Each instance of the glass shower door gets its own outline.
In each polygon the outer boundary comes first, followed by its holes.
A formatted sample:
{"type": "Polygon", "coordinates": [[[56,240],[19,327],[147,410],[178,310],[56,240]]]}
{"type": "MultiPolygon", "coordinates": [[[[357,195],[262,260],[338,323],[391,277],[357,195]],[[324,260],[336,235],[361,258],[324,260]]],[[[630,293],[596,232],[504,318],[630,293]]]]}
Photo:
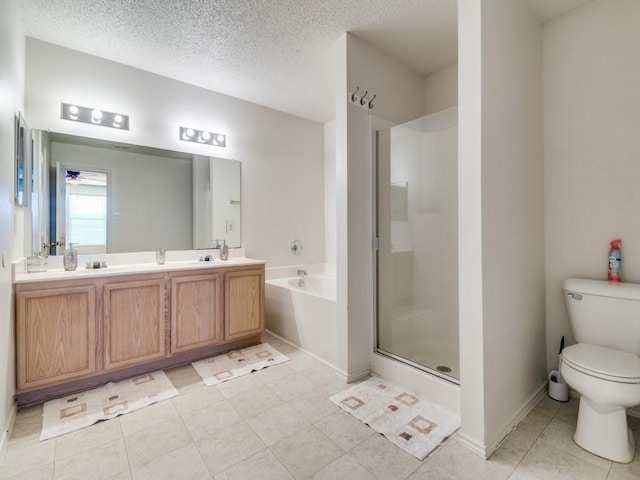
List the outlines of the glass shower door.
{"type": "Polygon", "coordinates": [[[377,351],[381,353],[455,382],[459,380],[458,317],[457,160],[457,109],[452,108],[377,133],[376,158],[376,228],[377,244],[376,267],[377,306],[377,351]]]}

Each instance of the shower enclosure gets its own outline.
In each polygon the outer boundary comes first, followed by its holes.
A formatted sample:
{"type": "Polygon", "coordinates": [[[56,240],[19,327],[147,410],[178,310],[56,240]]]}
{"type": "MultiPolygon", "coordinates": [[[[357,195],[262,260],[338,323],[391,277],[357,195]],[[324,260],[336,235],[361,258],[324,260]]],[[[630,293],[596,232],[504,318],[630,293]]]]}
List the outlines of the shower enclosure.
{"type": "Polygon", "coordinates": [[[376,228],[377,352],[439,376],[455,383],[459,383],[458,302],[457,148],[457,108],[452,108],[385,130],[378,131],[376,137],[376,228]]]}

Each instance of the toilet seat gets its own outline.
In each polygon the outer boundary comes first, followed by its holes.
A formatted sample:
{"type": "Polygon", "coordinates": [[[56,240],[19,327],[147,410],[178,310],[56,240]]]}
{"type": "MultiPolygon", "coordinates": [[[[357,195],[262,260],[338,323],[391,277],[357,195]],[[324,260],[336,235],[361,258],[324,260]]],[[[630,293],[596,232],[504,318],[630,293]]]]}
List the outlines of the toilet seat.
{"type": "Polygon", "coordinates": [[[640,357],[630,353],[587,344],[576,344],[565,348],[562,352],[562,360],[569,367],[588,375],[612,382],[632,384],[640,384],[640,357]]]}

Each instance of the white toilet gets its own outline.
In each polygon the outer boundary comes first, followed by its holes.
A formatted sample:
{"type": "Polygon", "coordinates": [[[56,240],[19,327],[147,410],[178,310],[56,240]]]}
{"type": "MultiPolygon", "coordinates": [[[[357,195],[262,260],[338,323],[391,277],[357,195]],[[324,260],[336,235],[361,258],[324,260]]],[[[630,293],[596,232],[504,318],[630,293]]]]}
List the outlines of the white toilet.
{"type": "Polygon", "coordinates": [[[581,279],[566,279],[563,285],[572,331],[578,343],[565,348],[562,353],[560,371],[567,384],[580,394],[579,414],[574,440],[579,446],[592,453],[616,462],[627,463],[632,461],[634,454],[634,438],[627,426],[626,408],[640,404],[640,285],[581,279]]]}

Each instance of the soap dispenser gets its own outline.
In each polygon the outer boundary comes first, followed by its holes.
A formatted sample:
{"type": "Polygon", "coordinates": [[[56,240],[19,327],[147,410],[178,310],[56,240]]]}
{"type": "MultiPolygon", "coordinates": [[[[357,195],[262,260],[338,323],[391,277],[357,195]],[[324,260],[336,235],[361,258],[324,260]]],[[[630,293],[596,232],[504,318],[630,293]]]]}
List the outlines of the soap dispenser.
{"type": "Polygon", "coordinates": [[[222,240],[222,244],[220,248],[220,260],[224,261],[228,260],[228,245],[226,244],[226,240],[222,240]]]}

